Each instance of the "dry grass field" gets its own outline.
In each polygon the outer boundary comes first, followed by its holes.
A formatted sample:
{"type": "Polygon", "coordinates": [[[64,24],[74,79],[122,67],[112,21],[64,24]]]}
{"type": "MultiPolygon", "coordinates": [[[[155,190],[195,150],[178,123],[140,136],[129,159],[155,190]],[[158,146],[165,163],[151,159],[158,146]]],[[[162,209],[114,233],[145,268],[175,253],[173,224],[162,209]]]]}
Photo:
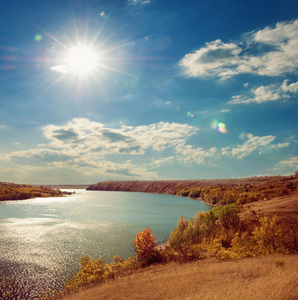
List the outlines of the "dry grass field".
{"type": "Polygon", "coordinates": [[[139,270],[133,275],[109,281],[103,284],[78,293],[66,296],[62,300],[77,300],[82,299],[87,300],[106,299],[108,300],[117,299],[201,299],[236,300],[243,299],[290,300],[298,299],[298,255],[271,255],[252,258],[229,260],[218,262],[215,258],[196,261],[183,264],[177,263],[171,263],[164,265],[156,265],[139,270]]]}

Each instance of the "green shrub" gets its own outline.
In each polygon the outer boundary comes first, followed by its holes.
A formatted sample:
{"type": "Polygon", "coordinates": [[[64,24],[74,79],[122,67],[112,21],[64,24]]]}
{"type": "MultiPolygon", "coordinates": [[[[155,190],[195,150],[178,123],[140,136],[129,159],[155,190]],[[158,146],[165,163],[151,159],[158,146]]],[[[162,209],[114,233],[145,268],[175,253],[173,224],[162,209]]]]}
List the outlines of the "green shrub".
{"type": "Polygon", "coordinates": [[[213,208],[211,211],[214,213],[216,219],[220,221],[221,225],[226,229],[237,229],[239,226],[240,219],[237,213],[239,211],[238,210],[237,206],[233,203],[231,204],[225,205],[213,208]]]}
{"type": "Polygon", "coordinates": [[[178,222],[177,227],[170,235],[169,239],[168,239],[170,247],[171,247],[177,251],[180,251],[183,243],[183,233],[185,229],[186,229],[188,225],[188,221],[182,216],[181,216],[178,222]]]}

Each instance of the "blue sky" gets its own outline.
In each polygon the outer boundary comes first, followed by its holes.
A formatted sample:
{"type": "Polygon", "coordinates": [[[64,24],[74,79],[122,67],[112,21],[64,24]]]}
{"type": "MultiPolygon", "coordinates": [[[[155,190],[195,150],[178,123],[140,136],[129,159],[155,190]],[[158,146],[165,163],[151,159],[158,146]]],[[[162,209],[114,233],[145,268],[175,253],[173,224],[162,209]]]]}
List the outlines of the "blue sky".
{"type": "Polygon", "coordinates": [[[192,1],[171,0],[67,1],[10,0],[1,2],[0,26],[0,181],[45,184],[80,184],[109,180],[174,179],[201,179],[293,174],[298,168],[298,134],[297,127],[298,99],[298,2],[293,0],[277,1],[200,0],[192,1]]]}

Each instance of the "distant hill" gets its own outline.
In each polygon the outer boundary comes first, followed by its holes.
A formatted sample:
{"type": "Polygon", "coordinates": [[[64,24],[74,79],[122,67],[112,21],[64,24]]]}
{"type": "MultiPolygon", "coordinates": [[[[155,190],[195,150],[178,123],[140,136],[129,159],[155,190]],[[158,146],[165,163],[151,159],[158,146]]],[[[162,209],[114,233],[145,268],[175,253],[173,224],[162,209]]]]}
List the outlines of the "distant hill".
{"type": "Polygon", "coordinates": [[[60,185],[47,185],[45,186],[50,188],[57,189],[85,189],[89,187],[91,185],[85,184],[80,185],[72,184],[62,184],[60,185]]]}
{"type": "Polygon", "coordinates": [[[199,180],[169,180],[147,181],[108,181],[102,182],[89,186],[86,190],[116,191],[135,192],[158,193],[192,197],[195,198],[200,198],[209,204],[215,205],[219,205],[232,203],[241,204],[249,203],[261,200],[267,200],[276,197],[287,195],[294,193],[298,193],[298,177],[293,175],[291,176],[281,176],[257,177],[238,179],[199,180]]]}

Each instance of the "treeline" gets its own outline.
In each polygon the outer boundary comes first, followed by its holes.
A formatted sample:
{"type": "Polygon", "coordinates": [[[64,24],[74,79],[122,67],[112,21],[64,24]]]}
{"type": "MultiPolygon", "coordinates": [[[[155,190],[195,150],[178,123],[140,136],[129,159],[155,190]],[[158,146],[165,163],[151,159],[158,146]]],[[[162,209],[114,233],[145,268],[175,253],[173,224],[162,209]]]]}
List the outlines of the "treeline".
{"type": "Polygon", "coordinates": [[[275,253],[280,253],[284,254],[291,253],[297,253],[298,249],[298,239],[295,224],[285,222],[278,224],[276,218],[260,217],[258,222],[254,223],[249,220],[240,221],[238,213],[239,209],[234,203],[216,207],[204,213],[200,212],[188,221],[183,216],[179,219],[177,227],[171,234],[169,238],[167,247],[163,250],[163,254],[171,259],[175,258],[184,261],[203,257],[205,251],[219,259],[238,258],[275,253]]]}
{"type": "Polygon", "coordinates": [[[238,185],[234,185],[218,184],[205,187],[191,188],[185,188],[181,190],[170,191],[169,194],[180,196],[184,196],[196,198],[200,198],[207,203],[214,205],[223,205],[233,203],[239,205],[261,200],[268,200],[272,198],[281,196],[288,195],[294,192],[298,192],[298,179],[292,178],[285,180],[283,177],[279,178],[277,178],[260,181],[260,184],[247,183],[238,185]]]}
{"type": "Polygon", "coordinates": [[[62,196],[63,192],[59,190],[53,189],[46,187],[40,186],[42,187],[36,187],[29,185],[25,185],[12,183],[0,182],[0,201],[9,200],[20,200],[29,199],[37,197],[49,197],[62,196]]]}

